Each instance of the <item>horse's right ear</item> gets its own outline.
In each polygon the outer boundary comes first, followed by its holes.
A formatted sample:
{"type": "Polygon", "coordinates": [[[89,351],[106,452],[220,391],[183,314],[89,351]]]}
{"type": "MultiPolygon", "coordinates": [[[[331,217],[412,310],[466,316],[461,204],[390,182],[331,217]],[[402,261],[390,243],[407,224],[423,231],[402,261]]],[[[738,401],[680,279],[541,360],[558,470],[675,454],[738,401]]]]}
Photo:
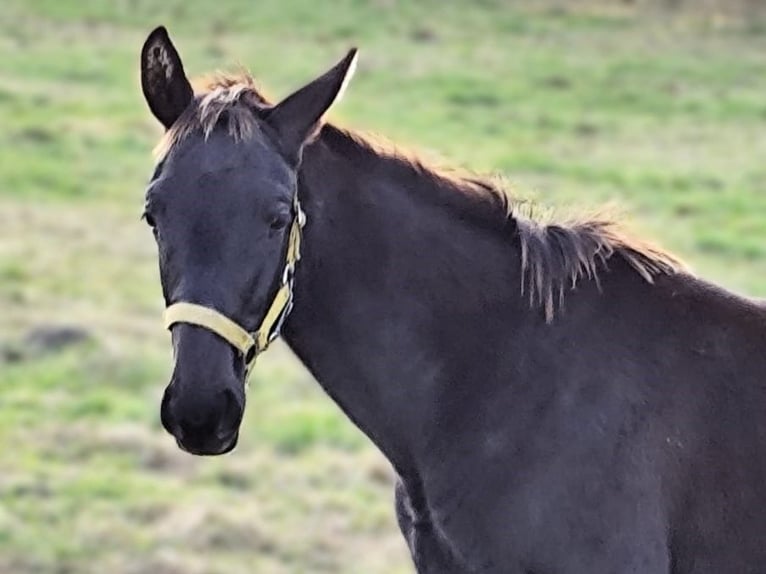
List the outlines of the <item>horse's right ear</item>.
{"type": "Polygon", "coordinates": [[[141,53],[141,82],[143,93],[150,109],[154,115],[167,129],[174,123],[189,104],[193,97],[193,90],[185,74],[181,60],[164,27],[160,26],[151,32],[144,44],[141,53]]]}

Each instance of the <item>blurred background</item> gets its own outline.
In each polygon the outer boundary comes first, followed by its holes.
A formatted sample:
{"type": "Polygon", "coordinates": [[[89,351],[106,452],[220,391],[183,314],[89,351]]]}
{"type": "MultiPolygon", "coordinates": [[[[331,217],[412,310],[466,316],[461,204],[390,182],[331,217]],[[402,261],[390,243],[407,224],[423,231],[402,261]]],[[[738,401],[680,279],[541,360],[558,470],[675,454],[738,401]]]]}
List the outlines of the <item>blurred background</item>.
{"type": "Polygon", "coordinates": [[[408,555],[394,524],[390,469],[280,343],[261,358],[254,375],[240,447],[233,454],[217,459],[194,458],[179,451],[159,425],[159,401],[171,367],[169,338],[159,322],[162,308],[153,239],[139,218],[159,127],[146,109],[138,84],[138,53],[147,32],[160,23],[167,25],[191,75],[245,65],[271,96],[283,96],[335,62],[353,44],[362,48],[359,70],[333,120],[383,135],[442,163],[502,174],[514,194],[566,212],[616,204],[634,229],[680,254],[700,274],[742,293],[766,297],[766,4],[760,0],[509,1],[389,0],[164,0],[3,0],[0,16],[0,573],[210,574],[215,573],[412,573],[408,555]]]}

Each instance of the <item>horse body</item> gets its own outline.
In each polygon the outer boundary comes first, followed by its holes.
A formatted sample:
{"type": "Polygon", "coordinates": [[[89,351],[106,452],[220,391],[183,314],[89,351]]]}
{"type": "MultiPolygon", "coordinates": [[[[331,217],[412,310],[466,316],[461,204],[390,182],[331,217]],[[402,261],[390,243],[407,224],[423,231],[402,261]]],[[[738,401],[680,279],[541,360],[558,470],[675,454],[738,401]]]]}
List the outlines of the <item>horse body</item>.
{"type": "Polygon", "coordinates": [[[435,204],[427,211],[413,188],[439,184],[389,159],[357,156],[352,166],[336,151],[344,135],[327,128],[317,142],[307,148],[299,188],[311,222],[306,231],[306,252],[296,279],[296,309],[286,325],[285,338],[327,391],[392,462],[401,479],[397,500],[409,544],[424,546],[423,572],[498,572],[754,572],[766,563],[766,513],[756,509],[766,498],[766,392],[761,374],[766,372],[766,313],[755,305],[686,274],[659,276],[650,285],[623,261],[611,260],[598,281],[582,280],[550,323],[520,295],[520,259],[512,230],[484,233],[435,204]],[[371,182],[368,173],[385,174],[371,182]]]}
{"type": "Polygon", "coordinates": [[[250,82],[221,81],[194,97],[177,52],[161,27],[150,35],[142,51],[142,84],[149,106],[167,129],[163,154],[147,194],[146,218],[157,238],[165,303],[208,310],[205,320],[189,316],[171,321],[176,364],[162,403],[162,423],[184,449],[197,454],[221,454],[235,447],[243,409],[249,333],[263,325],[277,293],[289,291],[295,306],[277,306],[285,340],[337,404],[388,458],[399,477],[395,492],[397,517],[420,574],[759,573],[766,569],[766,309],[685,273],[671,256],[621,235],[604,221],[543,225],[508,210],[513,202],[487,182],[445,176],[326,124],[317,132],[319,119],[343,89],[355,60],[355,51],[324,75],[276,105],[268,104],[250,82]],[[293,275],[282,257],[300,235],[301,203],[308,219],[300,243],[303,255],[293,275]],[[244,334],[244,346],[235,345],[227,321],[244,334]]]}

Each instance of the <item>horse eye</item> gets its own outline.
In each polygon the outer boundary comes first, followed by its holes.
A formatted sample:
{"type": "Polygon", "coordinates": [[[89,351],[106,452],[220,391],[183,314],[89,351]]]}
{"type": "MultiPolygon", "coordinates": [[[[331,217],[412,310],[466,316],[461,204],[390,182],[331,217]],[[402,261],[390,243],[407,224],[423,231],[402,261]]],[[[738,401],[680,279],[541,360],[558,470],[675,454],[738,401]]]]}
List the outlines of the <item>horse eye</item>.
{"type": "Polygon", "coordinates": [[[284,229],[286,227],[287,223],[286,219],[282,216],[274,216],[270,221],[269,225],[272,231],[276,231],[284,229]]]}

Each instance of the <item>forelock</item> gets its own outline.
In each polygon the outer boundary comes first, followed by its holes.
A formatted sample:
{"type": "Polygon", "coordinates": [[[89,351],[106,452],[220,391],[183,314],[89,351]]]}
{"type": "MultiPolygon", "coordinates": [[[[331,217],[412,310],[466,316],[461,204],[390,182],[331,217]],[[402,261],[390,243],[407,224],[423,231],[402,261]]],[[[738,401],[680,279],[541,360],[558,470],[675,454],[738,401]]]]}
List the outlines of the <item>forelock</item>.
{"type": "Polygon", "coordinates": [[[246,141],[252,138],[259,128],[258,112],[268,107],[268,102],[258,90],[252,77],[248,74],[231,75],[217,74],[197,81],[198,89],[192,102],[164,135],[154,150],[155,159],[159,162],[166,157],[170,150],[192,134],[201,134],[206,140],[218,125],[224,126],[228,134],[236,141],[246,141]]]}

